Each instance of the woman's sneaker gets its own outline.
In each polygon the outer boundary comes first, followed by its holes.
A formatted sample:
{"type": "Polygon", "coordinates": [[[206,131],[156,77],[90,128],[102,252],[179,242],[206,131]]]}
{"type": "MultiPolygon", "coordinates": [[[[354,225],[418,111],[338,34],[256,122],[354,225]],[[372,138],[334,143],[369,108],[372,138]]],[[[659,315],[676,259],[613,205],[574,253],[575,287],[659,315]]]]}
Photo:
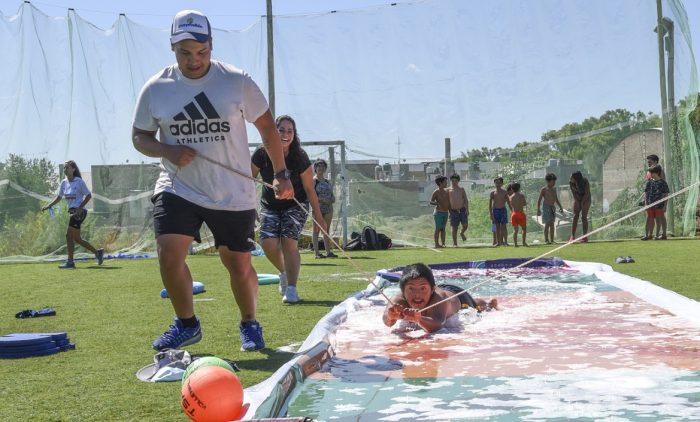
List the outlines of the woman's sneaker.
{"type": "Polygon", "coordinates": [[[178,349],[184,346],[194,344],[200,341],[202,337],[201,326],[199,319],[197,319],[197,325],[194,327],[185,327],[179,318],[175,318],[174,322],[165,333],[153,342],[153,349],[160,351],[167,349],[178,349]]]}
{"type": "Polygon", "coordinates": [[[98,266],[103,264],[104,254],[104,249],[102,248],[99,249],[98,248],[95,254],[98,266]]]}
{"type": "Polygon", "coordinates": [[[262,328],[256,320],[241,322],[239,327],[241,342],[241,351],[252,351],[262,349],[266,346],[262,334],[262,328]]]}
{"type": "Polygon", "coordinates": [[[283,303],[294,304],[300,302],[301,299],[299,298],[296,286],[287,286],[285,294],[283,298],[283,303]]]}
{"type": "Polygon", "coordinates": [[[73,261],[67,261],[60,265],[59,264],[59,268],[62,269],[75,269],[75,265],[73,261]]]}
{"type": "Polygon", "coordinates": [[[284,296],[287,288],[287,282],[286,273],[283,272],[279,274],[279,285],[278,290],[280,294],[280,295],[284,296]]]}

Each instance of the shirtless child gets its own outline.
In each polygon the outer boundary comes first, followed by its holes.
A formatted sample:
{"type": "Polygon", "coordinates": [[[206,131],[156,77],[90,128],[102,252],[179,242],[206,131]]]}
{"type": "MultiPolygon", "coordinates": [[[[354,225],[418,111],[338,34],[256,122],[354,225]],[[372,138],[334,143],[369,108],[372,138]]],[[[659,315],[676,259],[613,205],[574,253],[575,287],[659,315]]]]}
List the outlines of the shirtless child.
{"type": "Polygon", "coordinates": [[[435,178],[435,182],[438,187],[433,193],[431,197],[430,204],[435,206],[433,214],[435,225],[434,240],[435,248],[444,248],[446,235],[445,230],[449,215],[450,203],[449,194],[446,189],[447,183],[447,178],[444,176],[439,176],[435,178]]]}
{"type": "Polygon", "coordinates": [[[490,193],[489,202],[489,212],[492,224],[496,224],[496,234],[497,246],[503,245],[507,244],[506,236],[507,214],[506,204],[510,205],[508,196],[506,191],[502,189],[503,183],[503,177],[498,177],[494,179],[495,190],[490,193]]]}
{"type": "Polygon", "coordinates": [[[511,219],[511,223],[513,227],[513,236],[514,246],[518,247],[518,240],[517,242],[519,228],[522,228],[522,242],[523,246],[529,246],[526,242],[526,216],[523,208],[526,206],[526,197],[520,192],[521,184],[516,182],[511,185],[513,192],[509,199],[512,208],[511,219]]]}
{"type": "Polygon", "coordinates": [[[460,223],[462,227],[460,234],[462,241],[466,241],[465,233],[468,227],[469,203],[465,189],[459,185],[460,175],[455,173],[450,177],[451,185],[448,189],[450,205],[450,209],[449,213],[450,217],[450,222],[452,229],[453,246],[458,246],[457,241],[457,234],[460,223]]]}
{"type": "Polygon", "coordinates": [[[555,204],[559,206],[560,214],[563,210],[558,198],[555,185],[557,177],[554,173],[550,173],[545,176],[546,186],[542,188],[538,199],[537,210],[537,215],[542,217],[542,221],[545,225],[544,228],[545,244],[549,244],[554,243],[554,236],[555,210],[556,212],[555,204]]]}
{"type": "Polygon", "coordinates": [[[480,312],[493,309],[498,310],[498,304],[495,298],[488,303],[482,299],[475,300],[466,292],[453,296],[463,290],[457,286],[446,284],[436,286],[432,270],[424,264],[418,263],[406,266],[400,279],[399,284],[402,293],[395,296],[390,300],[394,303],[388,304],[383,314],[383,321],[386,326],[391,327],[399,320],[403,320],[413,322],[429,333],[435,332],[442,328],[447,320],[461,309],[473,308],[480,312]],[[420,310],[449,297],[452,298],[423,312],[420,310]]]}

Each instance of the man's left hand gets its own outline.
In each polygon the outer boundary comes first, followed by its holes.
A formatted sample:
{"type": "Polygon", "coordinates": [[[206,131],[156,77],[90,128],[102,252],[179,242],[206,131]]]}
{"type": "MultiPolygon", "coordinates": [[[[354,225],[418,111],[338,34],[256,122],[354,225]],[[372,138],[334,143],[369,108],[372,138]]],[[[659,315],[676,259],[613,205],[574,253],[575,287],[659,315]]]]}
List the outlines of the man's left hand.
{"type": "Polygon", "coordinates": [[[291,199],[294,197],[294,193],[292,185],[290,180],[286,179],[273,179],[273,188],[275,192],[275,197],[278,199],[291,199]]]}

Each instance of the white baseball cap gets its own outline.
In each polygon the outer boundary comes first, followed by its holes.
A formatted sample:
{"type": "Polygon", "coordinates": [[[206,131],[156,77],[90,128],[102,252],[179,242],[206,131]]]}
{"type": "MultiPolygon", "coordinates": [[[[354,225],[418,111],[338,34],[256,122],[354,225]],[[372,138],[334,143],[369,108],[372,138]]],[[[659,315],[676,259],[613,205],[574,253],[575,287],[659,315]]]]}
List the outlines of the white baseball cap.
{"type": "Polygon", "coordinates": [[[184,40],[194,40],[201,43],[208,42],[211,38],[211,26],[206,16],[200,12],[193,10],[184,10],[177,13],[174,18],[171,28],[171,34],[170,41],[172,45],[184,40]]]}

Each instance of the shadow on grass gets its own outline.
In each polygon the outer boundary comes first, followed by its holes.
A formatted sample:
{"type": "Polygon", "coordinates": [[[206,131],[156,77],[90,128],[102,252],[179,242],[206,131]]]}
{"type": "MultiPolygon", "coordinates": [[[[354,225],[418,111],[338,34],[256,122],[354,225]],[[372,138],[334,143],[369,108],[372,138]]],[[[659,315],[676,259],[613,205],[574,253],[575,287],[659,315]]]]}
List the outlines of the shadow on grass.
{"type": "Polygon", "coordinates": [[[318,267],[336,267],[337,265],[338,264],[326,263],[302,263],[301,266],[318,267]]]}
{"type": "Polygon", "coordinates": [[[122,267],[105,266],[91,265],[93,266],[85,267],[84,268],[84,269],[95,270],[115,270],[122,269],[122,267]]]}
{"type": "MultiPolygon", "coordinates": [[[[257,359],[243,360],[235,362],[236,366],[241,369],[241,371],[249,370],[274,372],[296,355],[290,352],[283,352],[268,348],[265,348],[256,352],[265,355],[257,359]]],[[[229,360],[228,358],[224,358],[222,359],[229,360]]]]}
{"type": "Polygon", "coordinates": [[[291,306],[296,307],[309,306],[313,306],[332,307],[342,302],[340,301],[316,300],[310,300],[302,299],[301,301],[295,304],[289,304],[283,303],[283,306],[291,306]]]}

